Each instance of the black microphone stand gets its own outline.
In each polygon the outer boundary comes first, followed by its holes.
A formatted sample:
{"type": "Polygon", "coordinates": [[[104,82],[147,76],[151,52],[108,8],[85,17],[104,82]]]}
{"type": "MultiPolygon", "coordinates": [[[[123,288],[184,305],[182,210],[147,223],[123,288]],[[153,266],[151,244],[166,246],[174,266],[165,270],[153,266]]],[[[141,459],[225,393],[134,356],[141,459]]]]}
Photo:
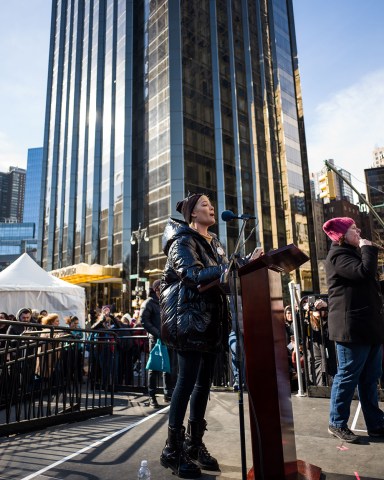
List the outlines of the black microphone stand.
{"type": "Polygon", "coordinates": [[[241,334],[238,315],[238,284],[237,280],[238,276],[237,271],[239,267],[238,263],[240,243],[248,218],[242,218],[243,222],[235,247],[235,249],[230,258],[228,269],[221,275],[220,283],[225,285],[229,283],[231,296],[233,300],[233,308],[235,323],[236,345],[236,360],[239,378],[238,400],[239,414],[240,436],[241,462],[242,472],[242,480],[247,480],[246,456],[245,433],[244,413],[243,390],[243,374],[242,370],[244,365],[243,350],[240,345],[241,339],[241,334]],[[228,277],[230,280],[228,283],[228,277]]]}

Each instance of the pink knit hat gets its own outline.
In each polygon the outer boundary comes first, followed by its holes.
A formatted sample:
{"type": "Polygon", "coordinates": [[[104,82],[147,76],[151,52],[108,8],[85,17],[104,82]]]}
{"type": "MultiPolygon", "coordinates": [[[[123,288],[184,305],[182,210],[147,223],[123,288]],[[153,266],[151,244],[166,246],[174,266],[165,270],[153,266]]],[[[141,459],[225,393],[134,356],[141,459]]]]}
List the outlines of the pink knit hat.
{"type": "Polygon", "coordinates": [[[331,219],[324,223],[323,230],[332,241],[338,242],[342,236],[344,236],[348,229],[356,222],[352,218],[348,217],[337,217],[331,219]]]}

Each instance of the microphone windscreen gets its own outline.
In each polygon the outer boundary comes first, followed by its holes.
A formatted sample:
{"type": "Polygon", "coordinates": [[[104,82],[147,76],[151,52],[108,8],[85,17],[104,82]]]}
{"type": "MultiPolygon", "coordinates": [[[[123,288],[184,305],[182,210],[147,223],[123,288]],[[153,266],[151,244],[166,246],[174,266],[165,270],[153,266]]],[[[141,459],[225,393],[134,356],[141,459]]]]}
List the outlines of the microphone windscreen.
{"type": "Polygon", "coordinates": [[[235,218],[236,218],[236,216],[232,211],[228,210],[222,212],[221,217],[224,222],[227,222],[235,218]]]}

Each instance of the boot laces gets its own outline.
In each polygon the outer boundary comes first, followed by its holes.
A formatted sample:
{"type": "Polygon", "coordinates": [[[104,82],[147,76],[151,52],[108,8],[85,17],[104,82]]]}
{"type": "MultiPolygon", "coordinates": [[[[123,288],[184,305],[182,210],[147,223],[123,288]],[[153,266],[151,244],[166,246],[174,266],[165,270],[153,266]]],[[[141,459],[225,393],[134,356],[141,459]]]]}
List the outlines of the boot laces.
{"type": "Polygon", "coordinates": [[[209,459],[213,459],[213,458],[207,449],[204,443],[202,442],[200,446],[199,445],[200,452],[202,455],[209,459]]]}

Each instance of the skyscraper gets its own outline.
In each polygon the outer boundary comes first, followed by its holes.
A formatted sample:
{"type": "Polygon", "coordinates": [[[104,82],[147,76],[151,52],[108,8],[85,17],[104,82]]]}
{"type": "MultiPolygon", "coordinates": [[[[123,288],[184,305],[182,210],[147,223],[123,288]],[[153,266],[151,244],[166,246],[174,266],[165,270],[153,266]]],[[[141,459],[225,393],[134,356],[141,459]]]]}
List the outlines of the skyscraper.
{"type": "Polygon", "coordinates": [[[0,222],[5,222],[8,216],[8,184],[9,186],[8,178],[8,174],[4,172],[0,172],[0,222]]]}
{"type": "Polygon", "coordinates": [[[35,224],[37,230],[39,223],[41,187],[42,173],[43,148],[32,148],[28,150],[27,167],[25,187],[24,212],[23,213],[23,222],[31,222],[35,224]]]}
{"type": "Polygon", "coordinates": [[[374,168],[384,166],[384,147],[378,147],[374,149],[373,153],[373,157],[374,161],[373,160],[372,168],[374,168]]]}
{"type": "Polygon", "coordinates": [[[0,198],[1,202],[0,213],[0,222],[15,222],[19,223],[22,222],[23,215],[25,188],[25,182],[26,170],[20,168],[11,166],[8,173],[0,173],[0,198]]]}
{"type": "MultiPolygon", "coordinates": [[[[366,182],[368,198],[369,201],[381,219],[384,219],[384,166],[380,167],[372,168],[364,170],[366,182]]],[[[370,214],[372,236],[372,240],[380,245],[384,245],[384,228],[372,214],[370,214]]],[[[383,271],[384,275],[384,265],[382,265],[383,271]]]]}
{"type": "Polygon", "coordinates": [[[311,266],[316,264],[304,127],[292,5],[292,0],[167,1],[163,0],[53,0],[51,39],[44,147],[43,177],[47,180],[41,204],[44,211],[40,224],[40,255],[43,267],[49,270],[71,266],[81,262],[120,265],[124,272],[136,271],[135,259],[129,239],[139,224],[148,228],[150,240],[142,251],[142,266],[150,271],[159,271],[164,265],[161,238],[168,217],[175,214],[175,204],[189,192],[207,192],[215,205],[219,220],[216,231],[231,253],[239,231],[237,222],[226,224],[220,220],[220,212],[227,209],[257,215],[255,232],[251,223],[246,227],[247,251],[251,251],[258,242],[266,251],[293,242],[311,256],[312,263],[302,266],[297,279],[305,290],[317,289],[317,277],[311,266]]]}

